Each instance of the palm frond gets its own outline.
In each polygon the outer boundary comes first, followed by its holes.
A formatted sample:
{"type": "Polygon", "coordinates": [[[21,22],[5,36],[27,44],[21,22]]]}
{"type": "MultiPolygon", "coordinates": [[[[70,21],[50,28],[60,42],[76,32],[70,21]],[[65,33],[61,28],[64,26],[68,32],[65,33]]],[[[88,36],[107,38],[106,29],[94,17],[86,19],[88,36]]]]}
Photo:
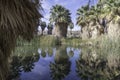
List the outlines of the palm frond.
{"type": "Polygon", "coordinates": [[[60,5],[57,5],[53,6],[50,10],[51,15],[50,16],[50,22],[61,23],[69,24],[71,21],[71,17],[70,16],[71,14],[68,9],[67,9],[60,5]]]}
{"type": "Polygon", "coordinates": [[[39,3],[39,0],[10,0],[12,1],[6,0],[1,0],[0,2],[1,6],[0,13],[1,11],[0,18],[1,16],[1,20],[0,23],[1,21],[0,28],[1,26],[0,31],[8,30],[6,31],[10,30],[12,32],[9,34],[16,36],[20,35],[25,38],[29,39],[32,38],[35,28],[36,27],[37,27],[39,22],[39,18],[43,17],[42,16],[39,12],[39,8],[41,3],[39,3]]]}
{"type": "Polygon", "coordinates": [[[40,1],[42,0],[0,0],[0,69],[2,69],[0,73],[0,80],[7,80],[9,79],[5,79],[8,75],[8,58],[9,58],[12,51],[13,50],[14,50],[16,42],[16,39],[20,36],[27,40],[30,40],[33,36],[34,32],[36,28],[39,24],[39,19],[43,16],[40,13],[41,9],[42,9],[40,1]]]}

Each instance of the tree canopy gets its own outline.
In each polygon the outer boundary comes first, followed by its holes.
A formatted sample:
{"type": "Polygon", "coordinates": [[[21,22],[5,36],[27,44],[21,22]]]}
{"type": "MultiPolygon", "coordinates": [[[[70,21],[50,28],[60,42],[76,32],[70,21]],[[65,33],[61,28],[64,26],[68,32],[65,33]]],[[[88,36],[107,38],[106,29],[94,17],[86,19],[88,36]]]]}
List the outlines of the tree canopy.
{"type": "Polygon", "coordinates": [[[69,24],[71,21],[71,15],[70,17],[71,14],[69,10],[60,5],[57,5],[53,6],[50,10],[51,15],[50,16],[50,22],[51,22],[54,23],[52,22],[57,23],[62,23],[69,24]]]}
{"type": "Polygon", "coordinates": [[[87,25],[87,23],[90,23],[88,22],[95,20],[93,21],[97,21],[101,26],[103,24],[99,21],[106,19],[107,19],[108,23],[109,22],[115,18],[115,16],[120,16],[120,5],[119,7],[120,3],[120,0],[115,0],[117,1],[111,0],[99,0],[97,4],[92,6],[91,5],[90,9],[88,4],[84,6],[83,6],[77,10],[77,25],[82,26],[83,27],[87,25]]]}

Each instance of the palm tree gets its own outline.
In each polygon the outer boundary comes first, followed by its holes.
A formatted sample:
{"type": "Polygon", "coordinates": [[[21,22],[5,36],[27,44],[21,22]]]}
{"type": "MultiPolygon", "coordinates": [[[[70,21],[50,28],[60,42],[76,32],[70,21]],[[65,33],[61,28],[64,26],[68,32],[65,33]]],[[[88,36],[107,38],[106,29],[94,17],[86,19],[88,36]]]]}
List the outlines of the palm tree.
{"type": "Polygon", "coordinates": [[[117,1],[111,0],[105,1],[107,0],[99,0],[98,4],[97,5],[92,7],[91,10],[92,14],[91,12],[91,17],[93,14],[96,19],[97,23],[99,23],[100,26],[104,28],[104,33],[108,32],[107,31],[106,28],[107,30],[107,24],[108,24],[115,19],[115,17],[119,16],[119,7],[120,1],[118,0],[117,1]]]}
{"type": "Polygon", "coordinates": [[[41,7],[40,1],[42,0],[10,0],[12,1],[6,0],[1,0],[0,3],[1,8],[0,9],[0,19],[1,17],[0,24],[1,22],[0,27],[0,72],[1,70],[0,75],[0,80],[6,80],[6,77],[7,79],[9,69],[8,68],[8,60],[11,54],[12,50],[14,50],[16,43],[16,41],[19,36],[29,41],[33,38],[35,32],[35,28],[39,25],[39,20],[42,16],[39,12],[39,10],[43,9],[41,7]]]}
{"type": "Polygon", "coordinates": [[[119,4],[120,6],[120,1],[118,0],[107,0],[109,1],[104,1],[104,2],[106,6],[109,10],[109,14],[111,11],[113,15],[115,15],[120,16],[120,9],[119,4]]]}
{"type": "MultiPolygon", "coordinates": [[[[84,7],[78,9],[77,12],[78,17],[77,18],[77,23],[80,27],[81,25],[81,31],[84,35],[83,31],[83,28],[84,27],[86,26],[86,29],[85,28],[84,30],[86,30],[88,31],[88,34],[91,38],[92,36],[91,31],[91,27],[94,26],[96,26],[96,28],[99,32],[99,36],[100,35],[102,34],[106,32],[105,31],[107,24],[114,18],[109,18],[111,19],[107,20],[106,17],[108,14],[110,10],[108,9],[107,8],[105,4],[105,1],[103,0],[99,0],[98,4],[97,4],[94,6],[89,7],[89,2],[86,6],[82,6],[84,7]],[[91,24],[92,22],[92,26],[91,24]]],[[[87,32],[85,31],[84,32],[87,32]]]]}
{"type": "Polygon", "coordinates": [[[108,19],[107,24],[109,24],[107,28],[108,35],[111,37],[114,36],[116,37],[116,35],[119,36],[118,33],[120,31],[118,27],[119,27],[120,21],[120,9],[119,4],[120,6],[120,1],[118,0],[107,0],[109,1],[105,1],[106,8],[108,9],[109,15],[108,17],[107,15],[107,21],[108,19]],[[114,31],[113,32],[113,30],[114,30],[114,31]]]}
{"type": "Polygon", "coordinates": [[[52,31],[53,27],[52,23],[48,23],[48,28],[47,26],[48,32],[48,34],[52,34],[52,31]]]}
{"type": "Polygon", "coordinates": [[[71,30],[71,36],[72,34],[72,29],[74,28],[74,24],[72,23],[70,23],[69,26],[71,30]]]}
{"type": "Polygon", "coordinates": [[[77,10],[77,23],[75,23],[79,26],[81,26],[81,35],[82,39],[90,38],[89,24],[91,20],[89,18],[90,13],[89,15],[90,12],[88,3],[86,6],[83,6],[77,10]]]}
{"type": "Polygon", "coordinates": [[[55,34],[56,36],[61,37],[66,37],[68,25],[71,23],[71,17],[70,16],[71,14],[68,9],[67,9],[60,5],[56,5],[52,7],[50,11],[51,15],[50,16],[50,21],[51,23],[55,23],[55,28],[54,26],[55,30],[54,28],[55,34]]]}
{"type": "Polygon", "coordinates": [[[80,26],[81,26],[82,29],[84,27],[88,25],[87,24],[88,21],[87,20],[89,7],[88,5],[84,6],[83,6],[77,10],[77,23],[76,24],[80,26]]]}
{"type": "Polygon", "coordinates": [[[42,34],[43,36],[43,32],[46,27],[46,22],[44,21],[43,20],[40,24],[42,30],[42,34]]]}

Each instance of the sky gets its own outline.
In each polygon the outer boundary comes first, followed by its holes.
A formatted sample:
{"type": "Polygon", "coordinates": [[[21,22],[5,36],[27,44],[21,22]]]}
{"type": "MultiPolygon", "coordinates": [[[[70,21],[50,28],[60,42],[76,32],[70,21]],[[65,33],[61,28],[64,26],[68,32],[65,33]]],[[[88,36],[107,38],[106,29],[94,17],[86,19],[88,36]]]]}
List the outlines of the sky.
{"type": "MultiPolygon", "coordinates": [[[[47,22],[48,24],[49,22],[50,13],[49,13],[51,8],[53,7],[51,6],[58,4],[64,6],[65,8],[70,10],[72,20],[74,24],[74,29],[72,30],[80,30],[80,27],[76,25],[76,20],[77,14],[76,16],[77,9],[81,7],[82,6],[86,5],[87,4],[89,0],[43,0],[42,2],[42,6],[44,10],[42,13],[44,17],[42,20],[47,22]]],[[[91,3],[92,5],[96,3],[98,1],[96,0],[91,0],[91,3]]]]}

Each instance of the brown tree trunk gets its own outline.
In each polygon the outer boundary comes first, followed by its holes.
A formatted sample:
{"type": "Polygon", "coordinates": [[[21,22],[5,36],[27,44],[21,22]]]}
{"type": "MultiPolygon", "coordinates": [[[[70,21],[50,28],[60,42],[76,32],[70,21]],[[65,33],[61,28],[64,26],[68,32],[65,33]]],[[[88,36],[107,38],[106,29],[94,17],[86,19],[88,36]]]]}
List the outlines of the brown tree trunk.
{"type": "Polygon", "coordinates": [[[67,24],[63,23],[57,23],[56,25],[55,23],[54,31],[54,35],[60,38],[65,37],[67,37],[67,24]]]}

